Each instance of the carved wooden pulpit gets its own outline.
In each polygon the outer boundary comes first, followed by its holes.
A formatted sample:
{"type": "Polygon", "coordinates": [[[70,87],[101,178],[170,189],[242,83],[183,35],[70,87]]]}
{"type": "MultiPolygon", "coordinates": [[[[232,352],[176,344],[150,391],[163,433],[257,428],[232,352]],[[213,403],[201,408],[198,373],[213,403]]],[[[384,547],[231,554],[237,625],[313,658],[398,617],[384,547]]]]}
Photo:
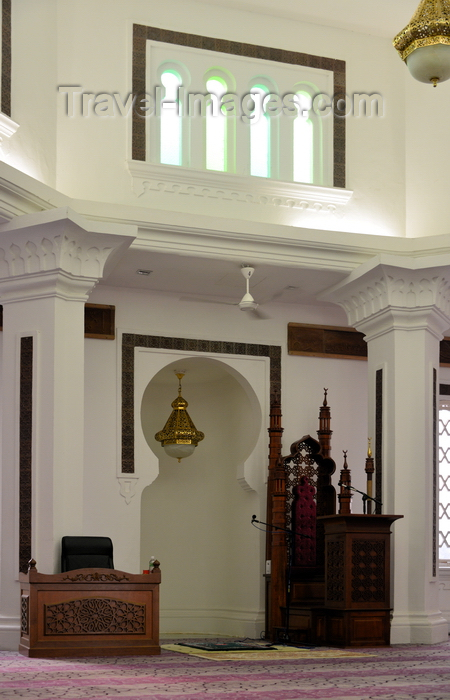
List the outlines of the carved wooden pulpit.
{"type": "MultiPolygon", "coordinates": [[[[336,492],[331,479],[336,465],[331,456],[331,418],[326,391],[319,413],[318,441],[307,435],[291,446],[290,455],[281,457],[281,407],[275,403],[271,409],[267,523],[269,523],[265,558],[271,562],[271,573],[266,575],[266,636],[274,641],[281,641],[340,646],[384,646],[390,643],[390,538],[392,522],[403,516],[371,514],[372,494],[362,494],[369,507],[369,514],[351,514],[351,503],[353,490],[345,452],[344,466],[340,473],[339,514],[336,514],[336,492]]],[[[365,469],[371,484],[373,463],[370,450],[365,469]]]]}

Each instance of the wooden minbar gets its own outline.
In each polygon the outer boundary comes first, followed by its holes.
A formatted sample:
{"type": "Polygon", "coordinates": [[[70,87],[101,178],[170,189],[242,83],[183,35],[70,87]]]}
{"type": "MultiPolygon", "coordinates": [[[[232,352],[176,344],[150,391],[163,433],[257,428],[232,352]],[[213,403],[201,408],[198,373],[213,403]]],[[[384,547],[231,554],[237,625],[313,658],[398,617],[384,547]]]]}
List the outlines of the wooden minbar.
{"type": "Polygon", "coordinates": [[[27,574],[20,574],[21,596],[21,632],[19,652],[26,656],[39,658],[126,655],[151,655],[160,654],[159,635],[159,586],[162,577],[157,561],[150,574],[136,575],[113,569],[78,569],[58,574],[50,575],[38,573],[35,561],[31,560],[27,574]]]}
{"type": "Polygon", "coordinates": [[[272,405],[269,430],[270,440],[268,486],[266,559],[270,562],[270,573],[266,573],[266,637],[276,641],[347,647],[386,646],[390,644],[390,537],[392,524],[402,516],[381,514],[382,503],[372,495],[374,465],[370,445],[366,462],[367,494],[352,486],[346,450],[338,484],[341,488],[338,496],[331,480],[337,466],[331,456],[331,415],[325,388],[323,403],[319,411],[318,441],[307,435],[291,445],[290,454],[281,456],[281,412],[279,404],[272,405]],[[355,494],[362,496],[363,514],[351,513],[355,494]],[[336,499],[340,505],[336,514],[336,499]]]}

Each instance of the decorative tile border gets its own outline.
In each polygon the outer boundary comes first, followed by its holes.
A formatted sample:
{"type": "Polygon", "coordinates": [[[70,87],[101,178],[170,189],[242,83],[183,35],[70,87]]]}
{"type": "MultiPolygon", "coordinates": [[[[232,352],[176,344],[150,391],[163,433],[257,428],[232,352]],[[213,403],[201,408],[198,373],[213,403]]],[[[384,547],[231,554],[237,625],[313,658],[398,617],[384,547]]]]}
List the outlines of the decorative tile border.
{"type": "Polygon", "coordinates": [[[2,48],[1,77],[1,112],[11,118],[11,28],[11,0],[2,0],[2,38],[1,36],[2,48]]]}
{"type": "MultiPolygon", "coordinates": [[[[146,90],[146,40],[157,41],[252,58],[327,70],[333,73],[333,90],[335,95],[345,95],[346,85],[346,68],[345,61],[268,47],[208,37],[134,24],[133,28],[132,87],[133,94],[144,94],[146,90]]],[[[334,113],[333,120],[333,142],[334,154],[333,181],[334,187],[345,188],[345,152],[346,134],[345,119],[334,113]]],[[[146,141],[145,120],[133,110],[132,137],[132,160],[145,161],[146,153],[146,141]]]]}
{"type": "Polygon", "coordinates": [[[21,337],[20,348],[20,387],[19,430],[19,570],[25,574],[28,570],[28,563],[31,558],[32,524],[32,423],[33,355],[33,336],[21,337]]]}
{"type": "Polygon", "coordinates": [[[134,455],[134,351],[135,347],[176,350],[188,352],[202,352],[210,354],[216,353],[247,356],[270,357],[270,404],[281,402],[281,346],[276,346],[211,340],[180,338],[171,338],[159,336],[150,336],[138,334],[124,333],[122,337],[122,474],[135,474],[134,455]]]}
{"type": "MultiPolygon", "coordinates": [[[[376,372],[375,380],[375,497],[377,501],[382,502],[382,459],[383,437],[383,370],[379,368],[376,372]]],[[[381,507],[377,502],[375,511],[376,515],[381,513],[381,507]]]]}

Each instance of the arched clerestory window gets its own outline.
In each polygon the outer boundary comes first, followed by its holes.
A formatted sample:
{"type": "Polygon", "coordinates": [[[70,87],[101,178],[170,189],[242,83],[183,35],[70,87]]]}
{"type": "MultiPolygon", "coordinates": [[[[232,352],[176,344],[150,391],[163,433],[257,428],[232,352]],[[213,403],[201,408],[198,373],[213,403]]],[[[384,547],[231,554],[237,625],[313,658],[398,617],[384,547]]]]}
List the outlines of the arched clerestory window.
{"type": "Polygon", "coordinates": [[[269,115],[265,110],[265,100],[270,93],[270,89],[266,84],[260,83],[256,83],[251,86],[250,93],[253,97],[254,104],[254,108],[249,116],[250,122],[250,175],[269,178],[271,174],[271,120],[269,115]]]}
{"type": "Polygon", "coordinates": [[[222,98],[228,91],[228,85],[222,76],[211,76],[206,81],[206,87],[207,91],[211,96],[210,104],[207,108],[206,119],[206,132],[205,136],[206,140],[205,148],[207,169],[225,172],[228,168],[228,127],[227,118],[221,104],[222,98]]]}
{"type": "MultiPolygon", "coordinates": [[[[154,97],[154,111],[148,110],[147,130],[149,147],[148,154],[150,161],[164,165],[188,167],[194,171],[203,170],[291,182],[329,186],[333,175],[333,115],[330,110],[314,107],[317,96],[327,96],[323,86],[306,80],[289,83],[286,76],[278,68],[259,74],[250,73],[246,64],[214,65],[208,52],[204,55],[183,55],[185,61],[164,59],[153,65],[151,87],[148,91],[150,106],[154,97]]],[[[171,49],[167,49],[166,56],[170,55],[171,49]]]]}
{"type": "Polygon", "coordinates": [[[323,184],[325,169],[322,138],[322,126],[321,119],[326,119],[331,117],[320,117],[314,106],[314,96],[319,93],[316,86],[309,84],[297,84],[293,100],[298,112],[292,122],[292,181],[310,184],[323,184]]]}
{"type": "Polygon", "coordinates": [[[160,162],[164,164],[175,165],[182,165],[183,160],[182,155],[183,138],[182,127],[182,105],[179,99],[179,89],[182,85],[182,79],[180,74],[173,69],[166,69],[161,74],[161,81],[164,93],[161,105],[160,128],[160,162]]]}
{"type": "Polygon", "coordinates": [[[204,122],[204,149],[205,155],[204,166],[208,170],[213,170],[221,172],[235,172],[235,146],[236,114],[234,109],[230,109],[230,105],[228,99],[233,97],[236,90],[236,82],[233,74],[228,70],[217,66],[207,70],[204,75],[204,85],[207,96],[206,111],[204,122]]]}
{"type": "Polygon", "coordinates": [[[311,97],[306,91],[298,91],[295,96],[294,101],[297,107],[297,115],[293,121],[293,180],[296,182],[313,183],[314,179],[314,171],[313,146],[314,128],[311,116],[311,97]]]}
{"type": "Polygon", "coordinates": [[[277,100],[279,100],[279,89],[275,82],[267,76],[255,76],[249,85],[249,92],[253,99],[254,108],[249,115],[249,157],[250,163],[249,167],[250,175],[268,178],[279,178],[279,173],[278,165],[279,161],[278,144],[281,109],[277,109],[277,100]]]}

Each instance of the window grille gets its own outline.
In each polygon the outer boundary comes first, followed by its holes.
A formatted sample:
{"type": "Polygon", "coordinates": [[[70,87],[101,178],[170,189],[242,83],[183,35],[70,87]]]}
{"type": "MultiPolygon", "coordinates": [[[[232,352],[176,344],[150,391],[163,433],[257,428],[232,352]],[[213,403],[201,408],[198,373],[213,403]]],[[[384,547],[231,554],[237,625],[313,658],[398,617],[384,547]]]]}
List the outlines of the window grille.
{"type": "Polygon", "coordinates": [[[450,401],[440,401],[439,416],[439,545],[439,558],[440,562],[450,564],[450,401]]]}

